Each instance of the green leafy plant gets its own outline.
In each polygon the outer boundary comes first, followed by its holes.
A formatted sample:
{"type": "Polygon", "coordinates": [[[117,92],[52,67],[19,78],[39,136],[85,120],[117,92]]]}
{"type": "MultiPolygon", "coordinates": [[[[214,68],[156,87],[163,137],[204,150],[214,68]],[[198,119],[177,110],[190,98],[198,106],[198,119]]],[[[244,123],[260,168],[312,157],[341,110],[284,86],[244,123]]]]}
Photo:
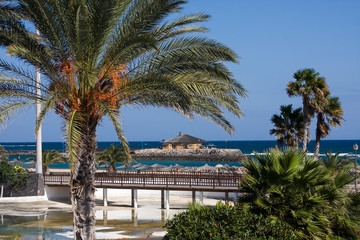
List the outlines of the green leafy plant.
{"type": "Polygon", "coordinates": [[[15,173],[27,173],[26,169],[20,166],[16,165],[14,167],[15,173]]]}
{"type": "Polygon", "coordinates": [[[8,162],[4,160],[0,161],[0,178],[1,192],[0,196],[3,197],[4,189],[4,185],[13,182],[15,177],[16,177],[14,168],[8,162]]]}
{"type": "Polygon", "coordinates": [[[278,221],[273,221],[262,216],[243,211],[233,206],[219,203],[214,207],[207,207],[196,205],[190,206],[188,210],[176,215],[170,220],[166,222],[167,233],[164,238],[164,240],[177,240],[192,239],[196,240],[211,239],[217,240],[232,239],[237,240],[248,239],[266,239],[281,240],[285,239],[294,240],[300,239],[295,236],[291,228],[285,224],[278,221]]]}
{"type": "Polygon", "coordinates": [[[301,150],[289,149],[283,151],[272,149],[264,155],[255,154],[256,159],[249,159],[243,162],[243,164],[247,171],[247,175],[241,185],[241,191],[246,194],[239,199],[239,207],[243,209],[257,214],[261,214],[272,219],[280,220],[292,226],[296,235],[302,238],[319,239],[325,239],[331,237],[340,237],[346,239],[359,239],[359,224],[358,211],[355,206],[358,202],[359,197],[359,193],[348,193],[344,187],[355,179],[350,171],[349,165],[345,165],[344,168],[339,171],[337,167],[332,167],[333,164],[326,165],[307,156],[301,150]]]}
{"type": "Polygon", "coordinates": [[[18,190],[22,187],[28,184],[28,175],[25,169],[21,167],[17,166],[14,167],[11,165],[6,161],[0,161],[0,177],[1,193],[1,197],[3,197],[4,191],[4,186],[7,185],[11,187],[10,197],[11,195],[12,197],[13,192],[18,190]]]}

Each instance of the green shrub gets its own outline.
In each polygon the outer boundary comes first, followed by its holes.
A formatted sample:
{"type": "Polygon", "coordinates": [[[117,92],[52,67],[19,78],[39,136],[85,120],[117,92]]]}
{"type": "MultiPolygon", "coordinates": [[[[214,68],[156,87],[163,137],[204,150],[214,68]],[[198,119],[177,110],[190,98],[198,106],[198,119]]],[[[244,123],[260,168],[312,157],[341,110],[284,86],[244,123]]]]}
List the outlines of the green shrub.
{"type": "Polygon", "coordinates": [[[8,185],[11,188],[10,197],[14,191],[18,191],[21,187],[26,186],[28,182],[28,175],[25,169],[21,167],[17,166],[14,167],[11,165],[6,161],[0,161],[0,186],[8,185]]]}
{"type": "Polygon", "coordinates": [[[217,240],[234,239],[240,240],[245,239],[249,240],[256,239],[264,239],[283,240],[281,239],[295,240],[299,239],[294,235],[292,230],[283,223],[278,222],[274,222],[262,216],[244,212],[233,206],[219,203],[214,207],[190,207],[188,210],[176,215],[170,220],[166,222],[167,233],[164,238],[164,240],[180,240],[192,239],[196,240],[211,239],[217,240]]]}
{"type": "Polygon", "coordinates": [[[336,155],[327,160],[315,160],[300,150],[290,148],[283,151],[272,149],[264,155],[255,154],[256,159],[249,159],[242,162],[247,171],[247,175],[241,183],[241,192],[246,193],[239,198],[238,207],[256,214],[262,214],[268,218],[275,219],[285,222],[293,228],[296,235],[303,238],[316,239],[335,239],[360,240],[360,193],[346,191],[346,186],[355,180],[352,170],[353,165],[344,160],[338,159],[336,155]]]}
{"type": "Polygon", "coordinates": [[[15,173],[27,173],[26,169],[20,166],[16,165],[17,166],[14,166],[15,173]]]}

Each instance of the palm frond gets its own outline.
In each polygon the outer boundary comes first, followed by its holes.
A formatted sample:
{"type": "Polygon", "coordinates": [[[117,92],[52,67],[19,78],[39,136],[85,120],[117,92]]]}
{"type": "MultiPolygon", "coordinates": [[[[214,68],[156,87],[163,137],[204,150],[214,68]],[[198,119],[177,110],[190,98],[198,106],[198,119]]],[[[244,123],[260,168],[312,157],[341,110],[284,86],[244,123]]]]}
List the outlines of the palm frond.
{"type": "Polygon", "coordinates": [[[30,105],[34,105],[36,103],[34,102],[3,102],[0,106],[0,122],[3,127],[4,127],[6,122],[9,121],[12,116],[19,111],[30,105]]]}
{"type": "Polygon", "coordinates": [[[79,149],[79,144],[81,140],[81,127],[82,125],[80,116],[78,111],[73,111],[69,116],[65,124],[64,132],[65,130],[64,136],[66,136],[67,145],[69,157],[69,161],[71,165],[71,172],[76,173],[78,169],[78,162],[77,164],[79,149]]]}

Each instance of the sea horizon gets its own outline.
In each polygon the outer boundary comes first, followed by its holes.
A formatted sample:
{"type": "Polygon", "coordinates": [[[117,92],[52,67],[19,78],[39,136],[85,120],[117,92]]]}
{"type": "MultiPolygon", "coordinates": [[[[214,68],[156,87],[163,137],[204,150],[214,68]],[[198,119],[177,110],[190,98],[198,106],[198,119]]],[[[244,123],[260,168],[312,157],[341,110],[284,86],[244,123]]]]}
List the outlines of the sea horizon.
{"type": "MultiPolygon", "coordinates": [[[[254,152],[263,152],[276,146],[280,147],[275,140],[209,140],[204,143],[204,147],[212,147],[224,149],[240,149],[245,154],[250,154],[254,152]]],[[[341,139],[337,140],[331,139],[333,140],[321,140],[320,145],[320,153],[323,154],[331,149],[333,153],[339,152],[343,154],[354,153],[353,146],[355,143],[360,145],[360,139],[341,139]]],[[[0,143],[7,151],[36,150],[36,142],[22,142],[0,142],[0,143]]],[[[162,141],[151,140],[147,141],[137,140],[139,141],[128,141],[130,148],[137,149],[162,148],[162,141]]],[[[52,141],[46,142],[42,142],[43,150],[55,150],[64,152],[66,148],[66,143],[62,141],[52,141]]],[[[112,144],[119,145],[120,141],[97,141],[98,149],[103,149],[108,147],[112,144]]],[[[308,144],[308,149],[309,153],[312,153],[315,145],[315,140],[311,140],[308,144]]],[[[300,143],[298,147],[302,147],[300,143]]]]}

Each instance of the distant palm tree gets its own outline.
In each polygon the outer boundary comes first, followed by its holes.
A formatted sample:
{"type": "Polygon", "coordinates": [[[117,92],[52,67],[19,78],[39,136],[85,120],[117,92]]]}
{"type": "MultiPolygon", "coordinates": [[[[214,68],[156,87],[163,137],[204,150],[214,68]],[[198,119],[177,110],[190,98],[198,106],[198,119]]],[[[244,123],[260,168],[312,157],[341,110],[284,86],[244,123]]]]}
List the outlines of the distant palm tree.
{"type": "Polygon", "coordinates": [[[97,160],[96,161],[100,163],[101,162],[109,163],[109,172],[116,172],[117,170],[115,164],[117,162],[123,163],[126,165],[128,165],[129,161],[128,155],[126,153],[123,147],[118,145],[116,146],[115,147],[113,143],[110,147],[105,149],[97,156],[97,160]]]}
{"type": "MultiPolygon", "coordinates": [[[[47,151],[42,151],[42,158],[43,174],[50,174],[49,165],[56,163],[65,163],[66,161],[61,155],[58,151],[54,150],[51,150],[47,151]]],[[[35,161],[37,159],[33,157],[29,157],[31,158],[27,158],[27,159],[35,161]]]]}
{"type": "Polygon", "coordinates": [[[284,142],[287,147],[298,147],[298,140],[301,141],[303,137],[303,119],[302,108],[292,109],[292,104],[285,106],[283,104],[280,108],[280,115],[274,114],[271,119],[272,123],[274,124],[275,128],[270,130],[270,135],[274,134],[277,139],[278,145],[283,146],[284,142]]]}
{"type": "Polygon", "coordinates": [[[237,62],[238,55],[219,42],[193,34],[207,31],[202,27],[190,25],[206,21],[209,17],[204,14],[183,15],[177,18],[169,15],[180,11],[185,0],[59,0],[55,1],[33,0],[16,0],[12,1],[0,1],[0,45],[5,46],[8,53],[29,64],[40,69],[43,78],[41,86],[42,96],[37,95],[34,75],[26,69],[1,60],[0,95],[2,100],[0,108],[0,123],[4,124],[16,111],[41,101],[42,111],[36,127],[36,132],[47,113],[52,109],[64,119],[69,159],[71,166],[71,196],[74,218],[74,239],[95,239],[95,163],[97,126],[105,116],[110,119],[127,154],[129,150],[120,123],[120,108],[127,104],[138,107],[156,106],[171,109],[191,118],[197,115],[211,120],[231,134],[234,130],[232,125],[224,116],[224,109],[238,117],[242,117],[242,112],[238,105],[238,96],[246,97],[246,91],[233,77],[224,62],[237,62]],[[34,34],[34,27],[39,30],[40,35],[34,34]]]}
{"type": "Polygon", "coordinates": [[[8,153],[3,146],[0,145],[0,160],[7,160],[8,158],[8,153]]]}
{"type": "Polygon", "coordinates": [[[295,81],[288,83],[287,88],[287,92],[289,96],[301,96],[303,103],[303,120],[304,128],[302,145],[302,149],[304,152],[307,151],[307,144],[309,141],[309,126],[311,122],[310,120],[314,115],[314,108],[312,105],[312,100],[316,95],[318,99],[324,99],[326,94],[330,93],[327,86],[325,77],[319,77],[319,73],[312,69],[305,68],[307,69],[298,70],[293,76],[295,81]]]}
{"type": "Polygon", "coordinates": [[[314,154],[314,158],[317,159],[319,154],[320,146],[320,138],[326,138],[329,134],[330,130],[330,126],[336,127],[341,126],[341,122],[343,119],[343,111],[338,97],[332,97],[328,95],[325,97],[326,101],[319,100],[319,101],[316,105],[315,109],[317,116],[316,138],[315,145],[314,154]]]}
{"type": "Polygon", "coordinates": [[[351,166],[353,163],[354,158],[348,158],[347,156],[343,156],[339,157],[340,152],[333,154],[330,149],[328,153],[327,151],[325,154],[326,158],[319,158],[319,160],[322,164],[324,166],[329,170],[336,173],[336,172],[340,172],[342,170],[347,166],[351,166]]]}

